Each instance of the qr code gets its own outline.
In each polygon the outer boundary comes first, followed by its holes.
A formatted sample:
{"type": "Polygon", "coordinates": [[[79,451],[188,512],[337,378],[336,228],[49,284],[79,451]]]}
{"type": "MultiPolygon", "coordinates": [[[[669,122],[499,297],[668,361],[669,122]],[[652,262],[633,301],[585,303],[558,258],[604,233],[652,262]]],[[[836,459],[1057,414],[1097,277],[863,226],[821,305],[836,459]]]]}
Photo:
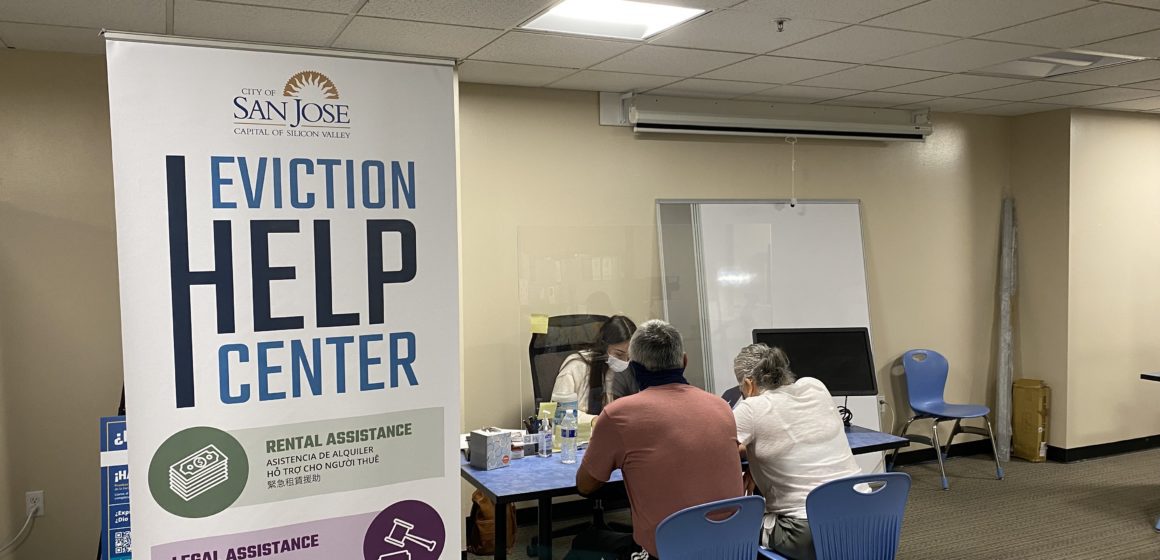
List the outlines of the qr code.
{"type": "Polygon", "coordinates": [[[113,550],[114,554],[127,554],[131,553],[131,539],[130,532],[126,531],[121,531],[113,533],[113,550]]]}

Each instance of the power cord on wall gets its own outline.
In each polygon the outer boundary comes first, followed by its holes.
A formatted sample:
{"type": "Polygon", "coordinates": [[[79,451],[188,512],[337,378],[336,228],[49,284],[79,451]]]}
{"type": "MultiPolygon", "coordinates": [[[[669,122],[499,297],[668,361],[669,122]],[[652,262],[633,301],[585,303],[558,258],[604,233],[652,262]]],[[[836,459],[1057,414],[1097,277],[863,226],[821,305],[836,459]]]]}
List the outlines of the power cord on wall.
{"type": "Polygon", "coordinates": [[[0,554],[4,554],[10,551],[16,545],[20,542],[25,533],[31,526],[35,514],[35,510],[28,513],[24,524],[12,540],[0,548],[0,554]]]}
{"type": "MultiPolygon", "coordinates": [[[[893,434],[894,425],[896,420],[893,408],[884,398],[881,402],[890,410],[890,416],[891,420],[889,424],[887,424],[889,433],[893,434]]],[[[879,469],[885,470],[886,452],[883,451],[879,462],[873,470],[878,473],[879,469]]]]}

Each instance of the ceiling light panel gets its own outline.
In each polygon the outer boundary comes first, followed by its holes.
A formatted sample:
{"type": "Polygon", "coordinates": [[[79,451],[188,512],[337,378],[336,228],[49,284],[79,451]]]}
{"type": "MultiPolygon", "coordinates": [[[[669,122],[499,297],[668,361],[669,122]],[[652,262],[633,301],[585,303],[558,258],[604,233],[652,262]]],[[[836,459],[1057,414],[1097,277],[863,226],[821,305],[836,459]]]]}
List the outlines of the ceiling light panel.
{"type": "Polygon", "coordinates": [[[702,9],[623,0],[565,0],[521,27],[528,29],[551,32],[641,40],[678,25],[706,12],[702,9]]]}

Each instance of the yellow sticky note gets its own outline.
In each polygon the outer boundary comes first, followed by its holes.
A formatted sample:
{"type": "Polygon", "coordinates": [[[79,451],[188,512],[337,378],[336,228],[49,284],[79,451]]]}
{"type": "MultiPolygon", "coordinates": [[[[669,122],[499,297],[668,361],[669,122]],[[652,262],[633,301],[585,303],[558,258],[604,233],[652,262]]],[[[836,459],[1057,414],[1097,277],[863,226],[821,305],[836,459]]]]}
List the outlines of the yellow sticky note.
{"type": "Polygon", "coordinates": [[[548,330],[549,317],[547,315],[539,314],[533,314],[530,316],[531,324],[531,334],[547,334],[548,330]]]}

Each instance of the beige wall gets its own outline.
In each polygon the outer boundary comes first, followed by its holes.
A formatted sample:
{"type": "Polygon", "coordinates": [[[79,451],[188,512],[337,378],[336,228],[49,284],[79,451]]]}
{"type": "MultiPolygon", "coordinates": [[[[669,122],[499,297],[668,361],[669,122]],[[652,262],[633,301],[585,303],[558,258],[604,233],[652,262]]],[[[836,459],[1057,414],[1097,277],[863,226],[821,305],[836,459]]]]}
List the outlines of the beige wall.
{"type": "MultiPolygon", "coordinates": [[[[630,129],[597,125],[597,94],[467,84],[461,87],[461,130],[465,392],[465,423],[470,426],[514,423],[521,412],[521,398],[531,401],[524,377],[528,333],[518,287],[520,232],[535,231],[538,245],[552,244],[555,231],[564,250],[594,226],[626,233],[635,267],[625,272],[628,283],[608,296],[615,309],[639,321],[659,314],[660,290],[655,232],[655,200],[659,198],[782,198],[788,196],[789,148],[783,141],[729,141],[698,137],[634,138],[630,129]]],[[[889,365],[907,348],[926,347],[943,351],[952,365],[947,397],[964,402],[990,402],[991,395],[1000,198],[1008,179],[1009,119],[938,114],[934,135],[925,143],[887,143],[803,141],[797,145],[799,198],[862,198],[864,205],[871,313],[882,392],[894,396],[889,365]]]]}
{"type": "Polygon", "coordinates": [[[1016,202],[1018,273],[1019,286],[1016,307],[1016,377],[1042,379],[1052,388],[1052,397],[1048,443],[1054,447],[1067,447],[1068,359],[1068,255],[1070,161],[1070,112],[1063,110],[1022,116],[1014,119],[1012,137],[1012,189],[1016,202]]]}
{"type": "Polygon", "coordinates": [[[1068,448],[1160,434],[1160,385],[1140,380],[1139,373],[1160,371],[1160,184],[1160,116],[1074,110],[1071,123],[1070,266],[1068,313],[1068,448]]]}
{"type": "Polygon", "coordinates": [[[47,515],[36,522],[34,533],[15,558],[23,560],[91,558],[96,550],[99,526],[98,417],[116,413],[121,386],[121,361],[113,203],[105,69],[102,57],[0,52],[0,205],[0,444],[0,499],[0,538],[5,538],[24,520],[23,495],[26,490],[45,490],[47,515]]]}

